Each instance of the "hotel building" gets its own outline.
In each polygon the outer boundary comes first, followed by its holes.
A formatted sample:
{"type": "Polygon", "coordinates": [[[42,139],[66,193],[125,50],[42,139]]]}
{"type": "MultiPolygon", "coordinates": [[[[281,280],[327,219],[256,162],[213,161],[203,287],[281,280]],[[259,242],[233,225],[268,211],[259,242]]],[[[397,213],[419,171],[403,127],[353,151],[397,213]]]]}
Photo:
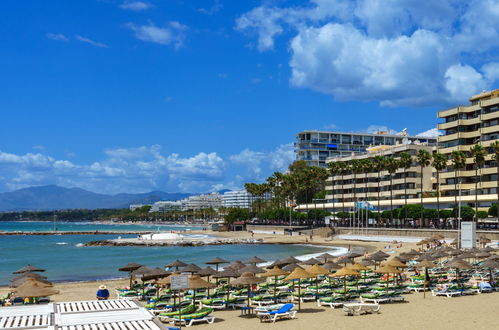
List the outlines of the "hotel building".
{"type": "Polygon", "coordinates": [[[369,147],[382,145],[391,146],[414,143],[436,145],[438,139],[429,137],[408,136],[404,133],[397,135],[393,135],[380,131],[375,134],[361,133],[329,132],[331,131],[304,131],[296,134],[295,150],[296,160],[305,160],[309,166],[315,166],[326,167],[326,159],[330,158],[345,157],[353,155],[365,154],[369,147]]]}

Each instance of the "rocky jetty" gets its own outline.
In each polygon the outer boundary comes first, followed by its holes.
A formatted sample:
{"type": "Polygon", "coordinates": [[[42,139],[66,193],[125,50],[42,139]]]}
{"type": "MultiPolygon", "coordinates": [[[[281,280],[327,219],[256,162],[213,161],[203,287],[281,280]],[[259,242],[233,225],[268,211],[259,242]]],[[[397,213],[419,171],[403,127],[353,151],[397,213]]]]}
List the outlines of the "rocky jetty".
{"type": "Polygon", "coordinates": [[[181,246],[185,247],[190,246],[221,245],[244,244],[262,244],[264,239],[242,239],[244,238],[236,239],[213,238],[211,239],[192,239],[170,240],[151,240],[129,239],[121,239],[107,240],[93,241],[85,243],[84,246],[141,246],[145,247],[152,246],[181,246]]]}

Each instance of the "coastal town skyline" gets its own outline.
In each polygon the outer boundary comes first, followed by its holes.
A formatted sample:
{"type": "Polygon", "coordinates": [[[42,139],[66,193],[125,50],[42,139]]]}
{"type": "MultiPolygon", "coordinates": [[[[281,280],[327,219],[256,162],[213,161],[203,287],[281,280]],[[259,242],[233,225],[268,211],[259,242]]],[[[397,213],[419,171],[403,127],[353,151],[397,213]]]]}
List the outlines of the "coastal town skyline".
{"type": "Polygon", "coordinates": [[[26,6],[13,1],[2,3],[2,42],[0,57],[3,64],[1,108],[3,124],[0,134],[0,192],[26,187],[53,184],[68,187],[78,187],[101,193],[142,192],[157,190],[176,192],[200,192],[241,188],[245,182],[262,181],[274,171],[283,171],[295,157],[293,148],[294,136],[302,130],[329,130],[351,132],[373,132],[379,129],[398,132],[407,127],[411,136],[436,128],[438,110],[465,103],[470,96],[485,89],[492,89],[497,79],[497,25],[492,2],[480,1],[463,4],[447,1],[426,5],[424,18],[416,5],[393,3],[391,12],[381,11],[375,2],[349,1],[269,1],[241,3],[223,1],[165,2],[155,1],[108,1],[30,3],[26,6]],[[340,53],[331,51],[331,46],[341,49],[340,53]]]}

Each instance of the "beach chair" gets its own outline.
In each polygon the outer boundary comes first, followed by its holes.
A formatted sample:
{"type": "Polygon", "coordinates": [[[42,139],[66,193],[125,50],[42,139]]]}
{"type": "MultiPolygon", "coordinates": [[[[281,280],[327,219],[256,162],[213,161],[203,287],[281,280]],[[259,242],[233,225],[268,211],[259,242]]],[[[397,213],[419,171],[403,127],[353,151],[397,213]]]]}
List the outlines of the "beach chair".
{"type": "Polygon", "coordinates": [[[441,296],[452,297],[459,296],[461,295],[461,291],[440,290],[436,290],[432,289],[431,291],[433,296],[441,296]]]}
{"type": "Polygon", "coordinates": [[[213,311],[213,309],[209,308],[202,308],[202,309],[195,313],[188,314],[176,316],[173,317],[173,323],[176,324],[184,325],[187,327],[191,326],[196,323],[207,322],[205,323],[211,324],[215,321],[215,317],[210,315],[213,311]]]}
{"type": "Polygon", "coordinates": [[[279,310],[267,312],[258,312],[257,316],[260,320],[260,322],[271,321],[272,321],[274,324],[277,319],[286,318],[293,319],[296,315],[296,311],[290,309],[294,308],[294,304],[286,304],[279,309],[279,310]]]}
{"type": "Polygon", "coordinates": [[[171,321],[175,316],[191,314],[195,312],[196,308],[193,304],[183,308],[178,311],[170,312],[163,312],[158,314],[158,319],[163,322],[171,322],[171,321]]]}
{"type": "Polygon", "coordinates": [[[380,305],[379,304],[371,303],[349,303],[343,305],[343,310],[346,314],[347,315],[360,315],[361,313],[370,314],[375,313],[379,313],[380,309],[380,305]]]}
{"type": "Polygon", "coordinates": [[[278,310],[284,306],[284,304],[273,304],[275,305],[260,306],[255,308],[255,311],[256,313],[265,312],[277,311],[278,310]]]}
{"type": "Polygon", "coordinates": [[[490,293],[494,291],[493,287],[487,282],[480,282],[477,291],[479,293],[490,293]]]}
{"type": "Polygon", "coordinates": [[[327,297],[323,298],[321,298],[317,301],[317,305],[320,307],[323,306],[328,306],[332,309],[333,309],[337,307],[341,307],[344,303],[344,301],[343,297],[327,297]]]}
{"type": "Polygon", "coordinates": [[[227,304],[225,300],[223,299],[203,299],[205,300],[201,300],[201,307],[211,308],[217,310],[225,309],[227,304]]]}

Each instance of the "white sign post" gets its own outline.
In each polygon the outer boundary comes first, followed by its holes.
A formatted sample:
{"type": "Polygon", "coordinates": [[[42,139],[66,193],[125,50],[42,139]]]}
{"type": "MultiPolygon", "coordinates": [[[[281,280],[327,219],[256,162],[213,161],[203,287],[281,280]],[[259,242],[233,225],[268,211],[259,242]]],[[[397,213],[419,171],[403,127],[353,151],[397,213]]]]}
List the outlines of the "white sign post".
{"type": "Polygon", "coordinates": [[[170,281],[171,285],[170,285],[172,290],[178,290],[187,289],[189,286],[188,280],[188,276],[186,275],[179,275],[177,276],[173,276],[170,278],[171,282],[170,281]]]}
{"type": "Polygon", "coordinates": [[[461,248],[474,248],[476,245],[476,223],[474,222],[468,221],[465,221],[461,222],[461,248]]]}

